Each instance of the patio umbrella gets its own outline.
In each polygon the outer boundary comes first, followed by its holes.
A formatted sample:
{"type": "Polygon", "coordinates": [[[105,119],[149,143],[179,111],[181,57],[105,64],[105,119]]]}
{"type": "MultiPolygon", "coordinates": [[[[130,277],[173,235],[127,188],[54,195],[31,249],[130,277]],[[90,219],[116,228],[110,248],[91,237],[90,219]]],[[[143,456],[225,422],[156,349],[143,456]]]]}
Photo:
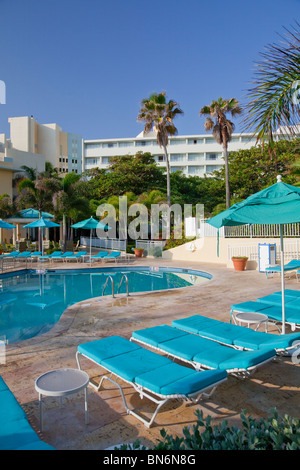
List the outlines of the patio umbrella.
{"type": "Polygon", "coordinates": [[[217,228],[224,226],[233,226],[249,224],[279,224],[280,230],[281,273],[282,309],[282,334],[285,334],[285,301],[284,294],[285,290],[284,271],[284,253],[283,230],[283,224],[300,222],[300,187],[296,187],[282,182],[279,175],[275,184],[267,188],[252,195],[243,201],[236,204],[207,221],[211,225],[217,228]]]}
{"type": "MultiPolygon", "coordinates": [[[[56,223],[51,221],[52,220],[44,219],[42,216],[41,218],[24,226],[24,228],[39,228],[39,232],[40,231],[44,228],[59,227],[60,225],[56,223]]],[[[40,250],[43,254],[43,249],[42,238],[40,235],[40,242],[42,246],[40,247],[41,249],[40,250]]]]}
{"type": "Polygon", "coordinates": [[[8,229],[12,229],[16,228],[15,226],[0,219],[0,228],[8,229]]]}
{"type": "Polygon", "coordinates": [[[102,229],[110,229],[112,228],[107,225],[105,225],[100,222],[92,217],[89,218],[82,221],[72,225],[71,227],[77,229],[89,229],[90,231],[90,257],[91,255],[91,246],[92,230],[97,228],[102,229]]]}

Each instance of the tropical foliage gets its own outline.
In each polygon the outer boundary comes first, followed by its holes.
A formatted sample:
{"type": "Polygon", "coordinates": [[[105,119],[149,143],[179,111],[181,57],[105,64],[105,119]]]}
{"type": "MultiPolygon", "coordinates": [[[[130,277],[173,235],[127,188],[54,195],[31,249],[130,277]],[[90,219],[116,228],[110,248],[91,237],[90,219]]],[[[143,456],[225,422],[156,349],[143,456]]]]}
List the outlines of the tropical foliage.
{"type": "Polygon", "coordinates": [[[295,134],[294,126],[299,124],[300,112],[300,35],[299,26],[298,23],[292,31],[286,30],[286,33],[281,44],[273,44],[266,47],[266,51],[261,54],[262,60],[256,64],[253,86],[248,90],[247,101],[245,108],[246,112],[245,125],[246,130],[251,130],[261,142],[267,142],[272,145],[275,138],[274,134],[280,126],[289,126],[285,128],[286,134],[295,134]]]}

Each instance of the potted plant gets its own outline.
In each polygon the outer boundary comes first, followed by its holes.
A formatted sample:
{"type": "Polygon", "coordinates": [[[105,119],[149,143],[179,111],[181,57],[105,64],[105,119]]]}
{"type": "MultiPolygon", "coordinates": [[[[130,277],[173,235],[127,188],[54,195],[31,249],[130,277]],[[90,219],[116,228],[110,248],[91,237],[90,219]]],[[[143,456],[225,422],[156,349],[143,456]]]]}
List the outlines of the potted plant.
{"type": "Polygon", "coordinates": [[[144,249],[142,248],[134,248],[134,252],[136,257],[142,257],[143,255],[144,249]]]}
{"type": "Polygon", "coordinates": [[[248,258],[249,257],[243,256],[235,256],[231,258],[234,266],[234,269],[237,271],[243,271],[245,270],[248,258]]]}

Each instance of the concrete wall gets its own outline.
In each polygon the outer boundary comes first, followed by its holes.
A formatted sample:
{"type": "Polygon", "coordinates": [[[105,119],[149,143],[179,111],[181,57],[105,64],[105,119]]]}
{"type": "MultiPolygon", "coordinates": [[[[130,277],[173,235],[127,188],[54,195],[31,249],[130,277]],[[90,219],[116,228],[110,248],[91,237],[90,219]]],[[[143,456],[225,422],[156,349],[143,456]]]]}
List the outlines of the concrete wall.
{"type": "MultiPolygon", "coordinates": [[[[168,259],[176,261],[205,262],[222,264],[233,269],[233,264],[230,258],[228,260],[228,247],[231,246],[249,245],[250,246],[267,243],[276,243],[277,247],[276,251],[277,257],[277,262],[279,262],[280,256],[280,240],[277,238],[272,239],[260,238],[251,239],[247,238],[229,238],[219,237],[219,257],[217,251],[218,246],[216,237],[204,237],[169,250],[163,251],[162,259],[168,259]]],[[[259,269],[258,260],[250,260],[249,258],[246,269],[259,269]]],[[[295,238],[285,238],[284,243],[286,247],[290,243],[295,244],[295,238]]],[[[295,253],[286,256],[286,261],[288,261],[292,258],[297,256],[295,253]]]]}

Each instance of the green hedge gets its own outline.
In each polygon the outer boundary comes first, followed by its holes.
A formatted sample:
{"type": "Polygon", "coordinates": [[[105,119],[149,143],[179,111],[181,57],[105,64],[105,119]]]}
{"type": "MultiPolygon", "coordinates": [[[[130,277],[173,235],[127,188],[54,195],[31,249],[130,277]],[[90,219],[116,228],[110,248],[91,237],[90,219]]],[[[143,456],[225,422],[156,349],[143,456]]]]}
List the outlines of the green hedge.
{"type": "MultiPolygon", "coordinates": [[[[236,427],[229,427],[226,420],[217,425],[212,425],[212,419],[209,415],[205,420],[202,411],[197,410],[196,413],[197,420],[195,425],[183,428],[183,437],[169,435],[163,428],[160,432],[162,438],[152,450],[300,450],[300,420],[287,415],[280,417],[275,409],[272,409],[270,416],[266,419],[255,419],[248,415],[243,410],[241,414],[242,425],[241,429],[236,427]]],[[[120,448],[124,450],[145,449],[137,440],[132,446],[125,445],[120,448]]]]}

